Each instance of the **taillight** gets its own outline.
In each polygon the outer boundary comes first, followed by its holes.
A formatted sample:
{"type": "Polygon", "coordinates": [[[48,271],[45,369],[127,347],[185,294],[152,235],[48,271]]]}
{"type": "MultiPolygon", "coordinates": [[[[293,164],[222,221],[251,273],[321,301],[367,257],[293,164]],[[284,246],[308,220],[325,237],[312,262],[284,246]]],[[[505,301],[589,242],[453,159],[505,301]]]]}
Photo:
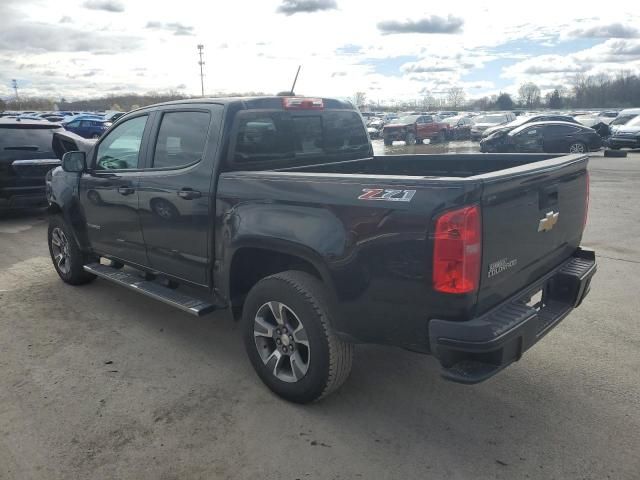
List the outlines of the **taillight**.
{"type": "Polygon", "coordinates": [[[583,232],[586,227],[588,215],[589,206],[590,192],[590,176],[588,170],[585,177],[586,181],[586,191],[585,206],[583,222],[583,232]]]}
{"type": "Polygon", "coordinates": [[[290,110],[320,110],[324,109],[323,100],[319,98],[290,97],[289,97],[282,97],[283,108],[290,110]]]}
{"type": "Polygon", "coordinates": [[[433,289],[440,292],[459,294],[472,292],[478,290],[481,265],[481,242],[482,234],[480,207],[476,205],[443,213],[436,221],[434,237],[433,274],[433,289]]]}

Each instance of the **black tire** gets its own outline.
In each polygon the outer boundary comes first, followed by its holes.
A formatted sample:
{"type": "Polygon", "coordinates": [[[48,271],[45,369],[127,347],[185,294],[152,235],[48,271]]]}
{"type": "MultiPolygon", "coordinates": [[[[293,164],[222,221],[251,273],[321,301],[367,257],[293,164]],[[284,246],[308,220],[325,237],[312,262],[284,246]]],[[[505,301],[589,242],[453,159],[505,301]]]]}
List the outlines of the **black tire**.
{"type": "Polygon", "coordinates": [[[415,145],[417,140],[416,141],[416,137],[414,133],[410,132],[409,134],[408,132],[405,138],[405,144],[408,145],[415,145]]]}
{"type": "Polygon", "coordinates": [[[446,140],[446,134],[444,130],[443,130],[438,133],[438,135],[433,139],[434,143],[444,143],[446,140]]]}
{"type": "Polygon", "coordinates": [[[60,215],[55,215],[50,217],[47,237],[48,241],[49,250],[54,267],[62,280],[66,283],[73,285],[80,285],[88,283],[94,280],[96,276],[85,271],[82,267],[93,260],[90,256],[84,254],[80,249],[75,240],[72,231],[60,215]],[[65,261],[61,263],[57,261],[55,252],[57,247],[53,240],[60,231],[63,233],[66,240],[65,261]]]}
{"type": "Polygon", "coordinates": [[[101,136],[97,134],[93,134],[91,138],[94,139],[99,139],[100,137],[101,136]]]}
{"type": "MultiPolygon", "coordinates": [[[[332,305],[322,281],[307,273],[299,271],[287,271],[261,279],[250,291],[243,306],[242,327],[245,346],[251,363],[261,380],[276,394],[289,401],[303,404],[318,400],[338,389],[347,378],[351,369],[353,354],[353,345],[345,342],[336,336],[331,327],[332,305]],[[289,313],[282,317],[293,317],[304,329],[308,343],[306,352],[307,364],[306,372],[299,378],[295,380],[284,381],[275,374],[278,363],[272,368],[266,365],[269,361],[263,357],[269,354],[269,349],[280,348],[266,335],[256,335],[255,330],[256,320],[262,310],[272,302],[284,305],[289,313]],[[267,351],[260,354],[258,344],[264,337],[268,337],[262,347],[267,351]],[[273,346],[268,348],[266,342],[273,346]]],[[[269,334],[278,338],[277,323],[269,334]]],[[[286,366],[287,361],[293,372],[292,360],[286,360],[282,365],[286,366]]],[[[299,351],[303,346],[292,341],[299,351]]]]}
{"type": "Polygon", "coordinates": [[[604,156],[607,157],[623,158],[627,157],[627,151],[615,150],[605,150],[604,152],[604,156]]]}
{"type": "Polygon", "coordinates": [[[394,142],[390,139],[385,137],[383,140],[385,146],[391,146],[393,143],[394,142]]]}

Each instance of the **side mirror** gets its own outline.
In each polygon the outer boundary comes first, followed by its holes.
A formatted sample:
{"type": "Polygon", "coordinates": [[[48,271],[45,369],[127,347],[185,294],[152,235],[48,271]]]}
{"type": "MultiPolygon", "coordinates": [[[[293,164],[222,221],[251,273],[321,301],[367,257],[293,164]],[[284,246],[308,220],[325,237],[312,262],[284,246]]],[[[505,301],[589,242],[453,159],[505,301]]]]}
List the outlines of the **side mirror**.
{"type": "Polygon", "coordinates": [[[65,172],[80,173],[86,171],[86,153],[79,151],[72,151],[64,154],[62,158],[62,167],[65,172]]]}

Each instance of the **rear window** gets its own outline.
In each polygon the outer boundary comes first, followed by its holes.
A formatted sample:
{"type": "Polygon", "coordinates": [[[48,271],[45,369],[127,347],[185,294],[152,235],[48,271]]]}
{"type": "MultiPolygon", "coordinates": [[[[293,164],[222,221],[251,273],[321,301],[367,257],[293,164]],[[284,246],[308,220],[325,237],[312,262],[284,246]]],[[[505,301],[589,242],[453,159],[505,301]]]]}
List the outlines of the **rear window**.
{"type": "Polygon", "coordinates": [[[52,133],[57,129],[47,128],[0,128],[0,151],[21,150],[44,152],[52,152],[52,133]]]}
{"type": "Polygon", "coordinates": [[[367,135],[361,117],[354,111],[295,112],[278,111],[268,112],[255,112],[239,113],[237,122],[235,147],[232,159],[238,163],[245,163],[288,159],[301,161],[312,160],[317,157],[333,157],[327,161],[359,159],[369,155],[370,147],[367,135]]]}

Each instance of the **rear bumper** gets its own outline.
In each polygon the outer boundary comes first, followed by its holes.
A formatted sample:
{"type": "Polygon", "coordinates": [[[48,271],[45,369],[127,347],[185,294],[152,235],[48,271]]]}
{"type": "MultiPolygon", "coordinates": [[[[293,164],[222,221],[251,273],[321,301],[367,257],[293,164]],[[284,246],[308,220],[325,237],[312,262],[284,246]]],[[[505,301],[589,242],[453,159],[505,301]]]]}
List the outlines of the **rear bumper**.
{"type": "Polygon", "coordinates": [[[39,206],[43,206],[47,204],[44,181],[43,179],[43,184],[38,186],[27,186],[5,187],[0,187],[0,208],[18,208],[39,206]]]}
{"type": "Polygon", "coordinates": [[[385,139],[394,140],[400,140],[404,141],[406,137],[409,132],[404,130],[392,130],[390,131],[386,130],[388,131],[383,131],[382,135],[385,139]]]}
{"type": "Polygon", "coordinates": [[[591,280],[596,271],[595,253],[590,250],[578,249],[571,258],[524,290],[486,313],[469,321],[457,322],[434,319],[429,322],[429,334],[431,351],[439,360],[443,368],[443,377],[454,382],[472,384],[486,380],[521,357],[523,353],[536,343],[581,303],[588,293],[591,280]],[[536,308],[527,305],[533,295],[541,289],[543,297],[542,305],[536,308]]]}

